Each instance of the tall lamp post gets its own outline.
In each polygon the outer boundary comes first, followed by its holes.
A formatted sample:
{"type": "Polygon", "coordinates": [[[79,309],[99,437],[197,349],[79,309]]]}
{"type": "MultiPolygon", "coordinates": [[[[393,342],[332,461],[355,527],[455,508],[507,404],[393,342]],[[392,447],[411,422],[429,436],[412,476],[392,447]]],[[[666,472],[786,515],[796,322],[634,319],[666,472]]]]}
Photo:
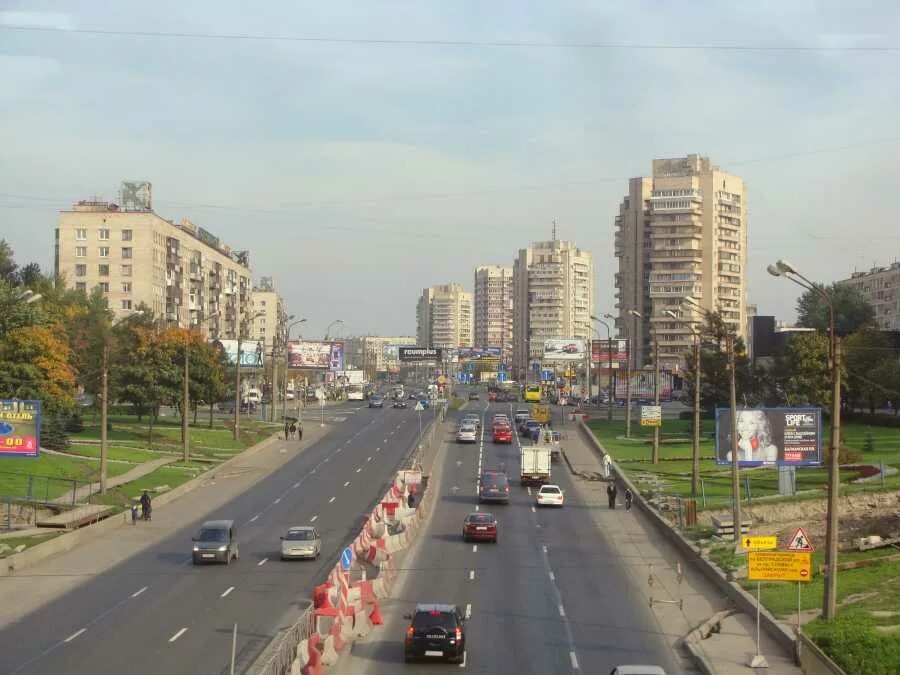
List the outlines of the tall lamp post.
{"type": "MultiPolygon", "coordinates": [[[[332,327],[339,324],[343,324],[343,319],[336,319],[327,325],[323,341],[328,342],[330,337],[332,327]]],[[[336,390],[336,377],[332,387],[336,390]]],[[[323,409],[323,416],[324,414],[324,407],[323,409]]],[[[324,427],[324,421],[323,424],[324,427]]]]}
{"type": "MultiPolygon", "coordinates": [[[[659,364],[658,341],[655,329],[654,329],[651,323],[651,329],[653,333],[654,352],[653,353],[654,379],[654,405],[658,407],[660,405],[659,394],[659,364]]],[[[654,426],[653,435],[651,460],[652,464],[659,464],[660,426],[654,426]]],[[[629,310],[629,313],[636,318],[643,319],[643,315],[635,310],[629,310]]]]}
{"type": "MultiPolygon", "coordinates": [[[[289,364],[289,352],[288,345],[290,341],[290,334],[291,330],[294,326],[302,324],[306,322],[307,318],[301,318],[291,323],[286,326],[285,335],[285,382],[284,415],[286,418],[287,410],[287,399],[286,395],[287,389],[288,372],[289,364]]],[[[294,388],[294,395],[297,402],[298,418],[299,418],[300,399],[298,386],[295,381],[294,388]]]]}
{"type": "Polygon", "coordinates": [[[694,390],[693,413],[693,439],[691,473],[691,496],[697,498],[699,491],[700,434],[700,419],[701,415],[700,396],[701,373],[700,356],[700,333],[692,323],[684,320],[677,314],[669,309],[664,313],[677,321],[677,322],[687,326],[693,335],[692,348],[694,364],[694,390]]]}
{"type": "MultiPolygon", "coordinates": [[[[605,326],[607,333],[608,376],[608,409],[607,411],[608,421],[611,422],[613,418],[612,395],[613,386],[612,363],[612,346],[610,325],[605,321],[595,316],[591,315],[591,319],[605,326]]],[[[599,402],[599,391],[598,393],[598,404],[599,402]]]]}
{"type": "MultiPolygon", "coordinates": [[[[183,385],[182,419],[183,462],[188,462],[190,458],[189,425],[190,400],[189,385],[189,353],[191,330],[189,327],[185,333],[184,354],[183,385]]],[[[197,326],[201,328],[204,322],[217,317],[221,313],[216,311],[200,319],[197,326]]]]}
{"type": "Polygon", "coordinates": [[[233,436],[234,440],[238,440],[239,436],[240,405],[240,395],[241,391],[240,384],[241,354],[241,345],[244,329],[248,322],[265,316],[265,311],[259,311],[245,320],[239,316],[237,327],[237,346],[235,370],[235,399],[233,425],[233,436]]]}
{"type": "Polygon", "coordinates": [[[825,579],[822,617],[830,621],[836,617],[836,607],[839,523],[838,502],[840,481],[839,468],[841,393],[841,341],[836,332],[834,298],[822,288],[805,277],[786,261],[778,260],[775,264],[769,265],[767,271],[774,276],[783,277],[806,289],[819,295],[827,305],[829,310],[829,339],[832,385],[832,408],[830,434],[829,488],[828,492],[827,513],[825,579]]]}

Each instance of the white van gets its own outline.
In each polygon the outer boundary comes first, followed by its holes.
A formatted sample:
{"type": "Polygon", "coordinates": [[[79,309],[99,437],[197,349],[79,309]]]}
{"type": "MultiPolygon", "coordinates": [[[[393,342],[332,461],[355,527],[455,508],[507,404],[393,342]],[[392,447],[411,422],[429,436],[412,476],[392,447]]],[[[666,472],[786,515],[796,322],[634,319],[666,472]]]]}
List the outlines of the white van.
{"type": "Polygon", "coordinates": [[[259,406],[261,400],[262,394],[260,390],[255,388],[250,388],[244,395],[242,399],[244,403],[251,403],[259,406]]]}

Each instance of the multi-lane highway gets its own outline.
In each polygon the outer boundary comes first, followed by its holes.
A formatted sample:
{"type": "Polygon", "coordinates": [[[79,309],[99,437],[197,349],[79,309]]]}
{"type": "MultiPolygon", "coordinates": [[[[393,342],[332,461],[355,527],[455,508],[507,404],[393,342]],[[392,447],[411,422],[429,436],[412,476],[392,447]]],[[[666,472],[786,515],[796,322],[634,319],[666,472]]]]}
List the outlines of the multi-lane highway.
{"type": "Polygon", "coordinates": [[[412,448],[419,428],[416,414],[413,410],[369,409],[357,401],[328,410],[332,418],[338,412],[345,417],[330,433],[236,498],[211,513],[201,513],[179,531],[0,631],[0,673],[15,673],[219,673],[229,665],[233,624],[238,623],[238,670],[253,661],[275,633],[309,600],[313,586],[321,581],[344,547],[356,535],[362,518],[381,494],[396,468],[412,448]],[[237,525],[241,559],[228,566],[194,567],[191,563],[191,538],[202,521],[213,518],[233,519],[237,525]],[[316,524],[323,535],[323,554],[317,562],[282,562],[279,558],[280,537],[290,525],[316,524]]]}
{"type": "Polygon", "coordinates": [[[493,413],[524,406],[471,402],[465,412],[482,412],[484,436],[475,446],[452,443],[445,457],[439,486],[440,494],[430,523],[403,563],[405,573],[395,591],[396,601],[389,601],[385,625],[364,642],[358,643],[340,672],[344,675],[432,672],[430,664],[404,665],[402,644],[406,623],[401,616],[420,602],[444,602],[459,605],[468,616],[465,667],[479,672],[552,673],[581,672],[606,673],[619,664],[659,664],[672,674],[685,671],[615,551],[615,543],[606,539],[589,517],[588,508],[579,498],[564,464],[553,465],[553,481],[564,489],[567,501],[563,509],[535,509],[533,496],[518,484],[520,442],[515,437],[512,445],[496,445],[490,442],[490,424],[493,413]],[[508,505],[477,505],[476,486],[479,463],[485,469],[505,468],[510,478],[512,498],[508,505]],[[495,513],[500,522],[499,543],[463,543],[461,533],[464,515],[478,509],[495,513]]]}

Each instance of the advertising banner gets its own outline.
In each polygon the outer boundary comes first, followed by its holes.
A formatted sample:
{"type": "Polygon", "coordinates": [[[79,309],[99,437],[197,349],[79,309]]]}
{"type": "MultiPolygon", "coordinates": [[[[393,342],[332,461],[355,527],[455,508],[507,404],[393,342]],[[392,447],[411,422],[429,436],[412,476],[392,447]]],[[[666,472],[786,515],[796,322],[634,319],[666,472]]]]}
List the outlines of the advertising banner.
{"type": "Polygon", "coordinates": [[[37,457],[40,448],[41,412],[41,402],[34,400],[0,400],[0,456],[27,457],[37,457]]]}
{"type": "MultiPolygon", "coordinates": [[[[246,341],[241,341],[240,347],[241,353],[241,368],[262,368],[264,364],[265,354],[265,350],[262,342],[246,341]]],[[[213,345],[224,353],[229,364],[233,365],[237,363],[238,340],[225,339],[213,341],[213,345]]]]}
{"type": "MultiPolygon", "coordinates": [[[[758,408],[740,410],[736,412],[737,422],[738,460],[740,465],[747,466],[774,465],[791,466],[814,466],[822,464],[821,408],[758,408]]],[[[716,462],[721,463],[731,463],[731,410],[719,407],[716,411],[716,462]]]]}
{"type": "Polygon", "coordinates": [[[471,360],[485,358],[492,358],[499,359],[502,351],[500,347],[473,347],[469,348],[459,348],[458,353],[460,360],[471,360]]]}
{"type": "Polygon", "coordinates": [[[409,363],[412,362],[442,362],[443,350],[440,348],[434,348],[414,346],[404,346],[398,348],[398,357],[401,362],[409,363]]]}
{"type": "Polygon", "coordinates": [[[612,339],[611,341],[603,340],[591,340],[591,362],[605,368],[609,364],[611,351],[611,360],[613,368],[625,367],[629,359],[629,339],[612,339]]]}
{"type": "Polygon", "coordinates": [[[343,342],[289,341],[288,346],[288,367],[293,368],[304,368],[328,370],[340,370],[344,368],[343,342]]]}
{"type": "Polygon", "coordinates": [[[364,371],[360,369],[355,369],[353,370],[337,371],[336,374],[340,382],[350,385],[361,385],[365,382],[364,371]]]}
{"type": "Polygon", "coordinates": [[[583,361],[586,356],[586,345],[584,340],[569,339],[549,339],[544,341],[544,353],[543,358],[546,360],[556,360],[583,361]]]}
{"type": "MultiPolygon", "coordinates": [[[[650,402],[654,400],[654,371],[636,371],[630,373],[630,394],[633,402],[644,401],[650,402]]],[[[668,402],[672,400],[673,384],[673,377],[671,371],[661,370],[659,376],[659,402],[668,402]]],[[[628,379],[623,371],[617,371],[615,378],[615,397],[617,401],[626,401],[628,394],[626,384],[628,379]]]]}

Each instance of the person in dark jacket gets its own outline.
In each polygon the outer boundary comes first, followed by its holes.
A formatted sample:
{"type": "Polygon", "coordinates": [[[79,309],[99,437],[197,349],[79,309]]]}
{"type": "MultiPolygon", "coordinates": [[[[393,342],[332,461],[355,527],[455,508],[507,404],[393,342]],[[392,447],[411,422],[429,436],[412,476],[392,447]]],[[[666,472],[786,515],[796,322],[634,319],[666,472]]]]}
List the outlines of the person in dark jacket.
{"type": "Polygon", "coordinates": [[[609,507],[611,509],[615,509],[616,506],[617,488],[614,482],[610,482],[607,488],[607,492],[609,507]]]}
{"type": "Polygon", "coordinates": [[[142,515],[142,519],[149,522],[152,518],[152,502],[150,497],[147,491],[145,490],[142,495],[140,499],[142,515]]]}
{"type": "Polygon", "coordinates": [[[630,488],[626,487],[624,494],[624,498],[626,511],[630,511],[633,501],[633,494],[630,488]]]}

